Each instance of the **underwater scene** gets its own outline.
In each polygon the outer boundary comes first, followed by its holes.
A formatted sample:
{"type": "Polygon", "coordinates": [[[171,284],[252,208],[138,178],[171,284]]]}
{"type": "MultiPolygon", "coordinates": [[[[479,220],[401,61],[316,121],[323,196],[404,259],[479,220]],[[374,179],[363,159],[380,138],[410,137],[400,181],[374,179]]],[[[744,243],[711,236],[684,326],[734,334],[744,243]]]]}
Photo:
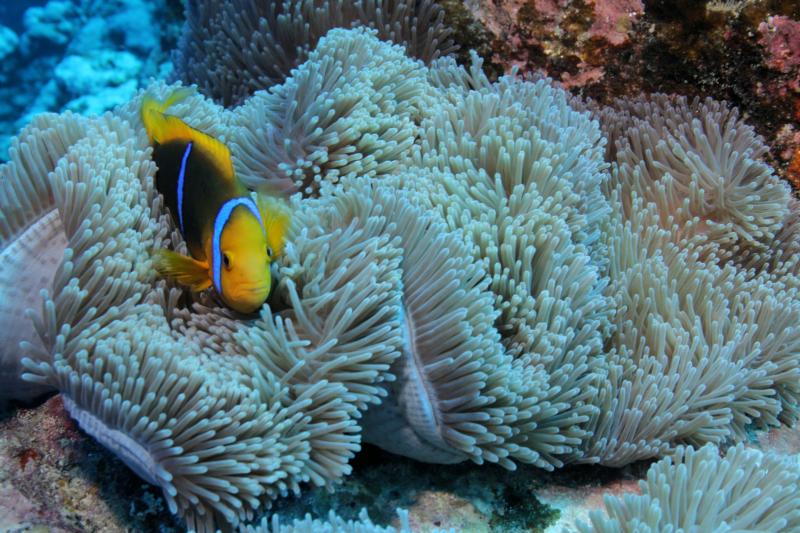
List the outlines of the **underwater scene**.
{"type": "Polygon", "coordinates": [[[468,532],[800,532],[800,0],[3,0],[0,14],[0,532],[468,532]]]}

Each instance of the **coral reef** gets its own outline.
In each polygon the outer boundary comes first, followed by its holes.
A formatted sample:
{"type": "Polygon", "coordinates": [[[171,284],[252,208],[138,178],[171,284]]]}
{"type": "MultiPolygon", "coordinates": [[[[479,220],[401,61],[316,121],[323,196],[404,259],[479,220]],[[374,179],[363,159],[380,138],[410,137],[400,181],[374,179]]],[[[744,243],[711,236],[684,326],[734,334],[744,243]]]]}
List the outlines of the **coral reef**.
{"type": "Polygon", "coordinates": [[[782,74],[787,75],[787,79],[778,87],[774,91],[786,96],[787,91],[800,92],[800,22],[785,16],[772,16],[760,24],[758,29],[760,34],[759,42],[765,50],[766,58],[766,64],[772,69],[782,74]]]}
{"type": "MultiPolygon", "coordinates": [[[[422,41],[428,63],[408,56],[416,48],[379,40],[383,29],[333,29],[293,60],[306,61],[278,77],[206,77],[213,98],[242,100],[232,110],[196,93],[170,110],[186,123],[230,143],[236,169],[252,188],[266,186],[296,193],[290,198],[295,215],[284,255],[278,260],[277,287],[258,317],[241,316],[218,305],[213,295],[189,293],[154,276],[152,250],[164,247],[186,251],[153,183],[155,168],[138,114],[143,92],[100,118],[72,114],[38,116],[12,144],[9,163],[0,167],[0,234],[3,254],[13,259],[4,275],[18,280],[29,262],[25,253],[51,255],[6,300],[0,370],[12,399],[29,383],[62,393],[64,407],[86,432],[163,493],[168,508],[194,531],[247,527],[282,530],[280,524],[257,521],[274,499],[313,488],[330,488],[350,472],[362,440],[428,463],[495,463],[510,470],[526,465],[553,471],[570,463],[621,465],[672,455],[702,474],[717,447],[688,453],[684,447],[745,442],[749,431],[794,423],[800,396],[800,276],[798,276],[798,207],[788,185],[762,159],[768,150],[753,129],[717,101],[658,96],[616,101],[607,107],[581,102],[551,81],[509,75],[491,82],[476,55],[467,69],[450,57],[434,58],[432,33],[422,41]],[[270,88],[248,96],[259,83],[270,88]]],[[[197,16],[189,36],[213,44],[224,18],[197,16]],[[209,23],[210,35],[191,36],[209,23]]],[[[734,447],[726,460],[733,464],[756,456],[734,447]]],[[[175,88],[157,81],[146,89],[161,98],[175,88]]],[[[769,486],[791,505],[797,490],[769,486]]],[[[361,527],[332,516],[329,527],[361,527]]],[[[295,528],[325,527],[310,518],[295,528]]]]}
{"type": "Polygon", "coordinates": [[[148,531],[158,530],[167,533],[179,533],[182,527],[170,515],[158,490],[142,480],[96,442],[85,437],[63,409],[60,395],[56,396],[35,409],[19,409],[14,417],[0,422],[0,505],[4,511],[0,515],[0,529],[4,531],[74,531],[97,532],[148,531]]]}
{"type": "Polygon", "coordinates": [[[0,60],[3,60],[15,51],[19,44],[19,38],[15,32],[12,29],[5,26],[0,26],[0,60]]]}
{"type": "Polygon", "coordinates": [[[165,51],[172,47],[177,38],[179,14],[170,1],[115,0],[108,2],[93,0],[52,0],[48,2],[18,2],[5,17],[0,11],[0,22],[14,27],[0,27],[0,160],[6,160],[10,137],[38,113],[70,110],[86,114],[98,114],[130,100],[139,88],[151,77],[164,76],[171,66],[165,51]]]}
{"type": "Polygon", "coordinates": [[[66,46],[77,29],[79,14],[77,5],[72,2],[64,0],[54,0],[41,7],[32,7],[24,13],[24,23],[25,31],[21,38],[21,50],[23,54],[28,55],[41,49],[56,48],[66,46]]]}
{"type": "Polygon", "coordinates": [[[795,105],[800,67],[797,63],[800,10],[796,2],[784,0],[704,1],[576,0],[572,1],[538,0],[523,3],[480,1],[466,3],[470,11],[458,10],[459,31],[453,36],[457,43],[482,43],[482,51],[491,71],[506,71],[517,66],[522,73],[543,72],[576,94],[592,97],[608,105],[616,98],[636,96],[641,93],[672,93],[727,101],[739,108],[772,148],[770,162],[784,176],[800,142],[794,135],[798,130],[800,111],[795,105]]]}

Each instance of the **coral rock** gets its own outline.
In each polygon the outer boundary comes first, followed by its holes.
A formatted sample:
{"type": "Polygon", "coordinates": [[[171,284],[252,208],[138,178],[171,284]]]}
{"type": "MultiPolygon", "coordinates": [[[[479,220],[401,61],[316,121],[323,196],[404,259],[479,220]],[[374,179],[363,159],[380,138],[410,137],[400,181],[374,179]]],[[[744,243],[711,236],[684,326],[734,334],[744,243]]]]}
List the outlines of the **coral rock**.
{"type": "Polygon", "coordinates": [[[783,16],[770,17],[759,25],[760,38],[759,42],[764,48],[766,56],[766,64],[771,68],[781,73],[789,75],[789,87],[796,92],[800,92],[800,22],[783,16]]]}
{"type": "Polygon", "coordinates": [[[629,40],[634,21],[644,13],[644,3],[640,0],[593,0],[595,20],[589,30],[589,37],[593,39],[604,39],[612,45],[617,46],[624,44],[629,40]]]}
{"type": "Polygon", "coordinates": [[[19,38],[13,30],[5,26],[0,25],[0,61],[4,60],[6,57],[15,52],[19,44],[19,38]]]}
{"type": "Polygon", "coordinates": [[[41,48],[61,48],[66,46],[78,28],[78,8],[73,2],[61,0],[52,0],[42,7],[31,7],[25,12],[24,21],[25,30],[21,38],[21,46],[24,54],[31,54],[41,48]]]}
{"type": "Polygon", "coordinates": [[[74,531],[120,533],[133,530],[144,531],[160,526],[165,531],[177,533],[181,529],[168,513],[155,489],[124,469],[117,459],[81,433],[62,407],[61,396],[56,396],[37,408],[19,410],[12,417],[0,422],[0,529],[4,531],[19,531],[42,530],[64,532],[74,531]]]}
{"type": "MultiPolygon", "coordinates": [[[[136,77],[142,65],[141,61],[134,55],[128,52],[119,52],[107,50],[102,50],[87,56],[71,55],[67,56],[55,67],[55,77],[63,91],[70,96],[89,94],[108,86],[117,86],[131,79],[136,77]]],[[[107,107],[110,108],[122,102],[117,102],[107,107]]]]}
{"type": "Polygon", "coordinates": [[[629,42],[633,31],[634,24],[645,11],[641,0],[595,0],[587,2],[568,2],[564,0],[538,0],[522,3],[511,0],[496,2],[481,0],[473,10],[475,17],[483,22],[499,44],[504,42],[495,59],[504,63],[521,66],[526,70],[535,66],[544,68],[545,73],[563,81],[566,86],[581,86],[598,81],[604,76],[603,58],[612,50],[629,42]]]}
{"type": "MultiPolygon", "coordinates": [[[[772,142],[782,127],[797,123],[793,103],[800,83],[798,62],[800,9],[797,2],[781,0],[680,0],[675,2],[630,0],[531,0],[527,2],[476,0],[465,4],[470,8],[448,16],[466,30],[456,32],[455,41],[462,44],[482,43],[490,70],[505,72],[516,66],[523,73],[544,73],[574,92],[608,103],[616,97],[630,97],[642,93],[664,92],[726,100],[740,108],[761,134],[772,142]]],[[[772,161],[784,172],[791,159],[782,157],[779,149],[772,149],[772,161]]]]}

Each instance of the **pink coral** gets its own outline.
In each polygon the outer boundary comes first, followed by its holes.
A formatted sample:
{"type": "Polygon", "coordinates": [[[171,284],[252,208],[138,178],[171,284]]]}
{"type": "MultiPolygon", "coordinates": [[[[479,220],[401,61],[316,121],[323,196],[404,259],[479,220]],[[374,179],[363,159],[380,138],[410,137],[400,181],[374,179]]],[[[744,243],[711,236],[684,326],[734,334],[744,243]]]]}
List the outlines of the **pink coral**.
{"type": "Polygon", "coordinates": [[[800,67],[800,22],[796,21],[784,16],[773,16],[760,24],[759,29],[761,36],[759,43],[764,47],[767,54],[767,64],[772,68],[784,73],[788,73],[800,67]]]}
{"type": "Polygon", "coordinates": [[[644,6],[641,0],[593,0],[595,20],[589,32],[590,36],[604,39],[614,46],[622,45],[628,41],[632,23],[636,18],[644,13],[644,6]]]}
{"type": "Polygon", "coordinates": [[[764,49],[766,57],[766,64],[772,69],[785,74],[794,74],[788,85],[795,91],[800,91],[800,22],[794,20],[784,16],[772,16],[758,26],[761,34],[759,42],[764,49]]]}
{"type": "Polygon", "coordinates": [[[643,0],[473,0],[466,4],[471,13],[497,40],[507,47],[499,52],[505,66],[516,65],[523,70],[542,70],[549,75],[562,81],[564,87],[582,87],[600,82],[604,78],[606,56],[618,48],[630,44],[634,31],[634,22],[645,13],[643,0]]]}
{"type": "Polygon", "coordinates": [[[564,0],[534,0],[534,5],[535,9],[543,19],[550,21],[554,21],[558,20],[568,3],[564,0]]]}

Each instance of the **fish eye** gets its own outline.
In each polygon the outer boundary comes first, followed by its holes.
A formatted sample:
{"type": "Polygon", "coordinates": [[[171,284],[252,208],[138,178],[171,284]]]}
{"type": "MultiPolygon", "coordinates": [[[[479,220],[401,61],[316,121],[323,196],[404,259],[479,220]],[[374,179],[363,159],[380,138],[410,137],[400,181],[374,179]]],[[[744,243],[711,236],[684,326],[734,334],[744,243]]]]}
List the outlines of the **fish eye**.
{"type": "Polygon", "coordinates": [[[273,256],[273,252],[272,248],[268,246],[267,249],[267,254],[269,258],[272,258],[273,256]]]}
{"type": "Polygon", "coordinates": [[[229,254],[223,253],[223,262],[226,269],[230,269],[230,259],[228,255],[229,254]]]}

